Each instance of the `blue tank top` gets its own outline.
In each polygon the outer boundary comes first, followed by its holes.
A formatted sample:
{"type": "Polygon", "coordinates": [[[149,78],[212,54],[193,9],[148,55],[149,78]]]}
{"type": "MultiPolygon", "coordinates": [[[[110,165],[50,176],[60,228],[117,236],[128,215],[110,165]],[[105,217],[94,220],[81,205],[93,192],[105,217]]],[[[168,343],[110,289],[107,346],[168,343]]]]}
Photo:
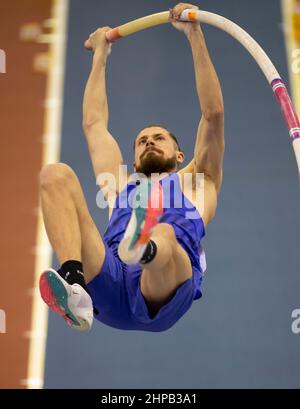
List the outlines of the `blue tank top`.
{"type": "MultiPolygon", "coordinates": [[[[203,221],[198,211],[195,207],[183,193],[181,189],[179,177],[178,173],[172,173],[159,181],[163,190],[163,202],[164,212],[160,219],[160,223],[167,223],[173,226],[177,240],[187,253],[189,255],[193,269],[193,277],[197,288],[194,299],[201,298],[200,286],[203,274],[206,268],[205,254],[201,244],[201,240],[205,235],[205,229],[203,221]]],[[[130,204],[136,188],[136,182],[131,180],[127,185],[119,194],[116,198],[112,215],[104,235],[104,239],[109,246],[116,250],[124,234],[131,215],[132,210],[130,204]]]]}

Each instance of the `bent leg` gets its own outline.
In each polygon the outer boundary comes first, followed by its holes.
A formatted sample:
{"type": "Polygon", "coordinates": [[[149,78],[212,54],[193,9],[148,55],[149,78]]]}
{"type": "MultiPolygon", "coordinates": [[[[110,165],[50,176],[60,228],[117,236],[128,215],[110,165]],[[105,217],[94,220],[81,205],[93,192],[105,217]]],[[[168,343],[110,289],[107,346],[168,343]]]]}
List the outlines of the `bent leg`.
{"type": "Polygon", "coordinates": [[[157,253],[153,261],[146,264],[141,276],[141,291],[148,305],[153,312],[157,311],[160,307],[167,303],[173,296],[179,286],[187,280],[192,277],[192,266],[189,257],[183,248],[178,244],[174,230],[170,224],[160,223],[154,229],[151,238],[155,243],[157,247],[157,253]]]}
{"type": "Polygon", "coordinates": [[[40,177],[42,210],[46,229],[49,240],[61,264],[70,259],[82,261],[84,269],[86,282],[91,281],[99,272],[102,266],[105,255],[105,250],[103,242],[99,233],[90,215],[78,178],[72,169],[68,166],[64,164],[53,164],[45,166],[42,170],[40,177]]]}

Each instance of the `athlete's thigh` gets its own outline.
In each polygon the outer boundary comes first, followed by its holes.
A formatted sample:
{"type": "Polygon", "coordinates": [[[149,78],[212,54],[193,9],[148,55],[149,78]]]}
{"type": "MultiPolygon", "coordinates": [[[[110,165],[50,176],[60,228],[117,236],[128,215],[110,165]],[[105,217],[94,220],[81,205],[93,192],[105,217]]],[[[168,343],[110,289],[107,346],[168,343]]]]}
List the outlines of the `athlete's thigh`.
{"type": "Polygon", "coordinates": [[[176,292],[176,291],[184,282],[192,277],[192,267],[190,259],[187,252],[178,244],[172,258],[162,271],[151,271],[146,268],[143,269],[141,277],[141,291],[149,306],[157,307],[159,308],[170,300],[176,292]]]}

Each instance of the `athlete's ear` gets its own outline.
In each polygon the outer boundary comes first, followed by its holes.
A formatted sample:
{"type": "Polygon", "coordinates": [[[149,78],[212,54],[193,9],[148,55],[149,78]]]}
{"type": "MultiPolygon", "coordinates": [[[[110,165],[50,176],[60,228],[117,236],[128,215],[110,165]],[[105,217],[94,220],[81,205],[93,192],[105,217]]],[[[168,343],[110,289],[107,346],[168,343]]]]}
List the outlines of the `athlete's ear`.
{"type": "Polygon", "coordinates": [[[179,151],[177,151],[177,162],[182,163],[184,162],[185,156],[183,152],[179,151]]]}

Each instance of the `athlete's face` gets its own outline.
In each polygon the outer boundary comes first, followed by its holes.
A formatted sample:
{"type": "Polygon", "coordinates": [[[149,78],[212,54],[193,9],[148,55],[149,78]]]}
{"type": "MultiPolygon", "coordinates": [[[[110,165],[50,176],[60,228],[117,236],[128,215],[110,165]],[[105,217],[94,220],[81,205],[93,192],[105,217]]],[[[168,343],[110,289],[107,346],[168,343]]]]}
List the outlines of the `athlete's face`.
{"type": "Polygon", "coordinates": [[[182,152],[178,151],[177,145],[169,134],[168,131],[160,127],[150,127],[142,130],[138,135],[135,142],[135,158],[134,167],[136,172],[139,172],[149,176],[153,173],[162,173],[166,172],[169,173],[177,170],[179,164],[183,162],[184,156],[182,152]]]}

